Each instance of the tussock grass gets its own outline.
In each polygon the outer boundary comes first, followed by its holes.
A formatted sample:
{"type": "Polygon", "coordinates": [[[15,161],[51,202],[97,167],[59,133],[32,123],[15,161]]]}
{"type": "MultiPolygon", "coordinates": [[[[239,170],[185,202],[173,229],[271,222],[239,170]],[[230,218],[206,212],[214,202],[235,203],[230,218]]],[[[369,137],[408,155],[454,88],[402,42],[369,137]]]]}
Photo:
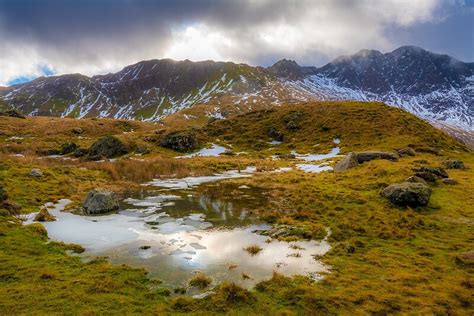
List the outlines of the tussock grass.
{"type": "Polygon", "coordinates": [[[259,253],[264,249],[259,246],[260,245],[253,244],[255,245],[250,245],[243,249],[247,252],[253,256],[258,254],[259,253]]]}
{"type": "Polygon", "coordinates": [[[203,289],[207,287],[212,283],[212,279],[204,274],[202,273],[197,273],[197,274],[193,276],[189,282],[189,285],[203,289]]]}

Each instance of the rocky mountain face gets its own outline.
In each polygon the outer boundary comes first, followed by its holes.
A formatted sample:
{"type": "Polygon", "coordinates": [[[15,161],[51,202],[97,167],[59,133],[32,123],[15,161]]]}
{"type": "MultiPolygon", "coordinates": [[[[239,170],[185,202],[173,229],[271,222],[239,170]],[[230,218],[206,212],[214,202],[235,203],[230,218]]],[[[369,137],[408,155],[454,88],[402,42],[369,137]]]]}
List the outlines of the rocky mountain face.
{"type": "Polygon", "coordinates": [[[222,113],[221,109],[224,104],[247,110],[286,103],[316,100],[379,100],[404,109],[430,121],[439,122],[457,129],[472,131],[474,124],[474,63],[464,63],[446,55],[438,55],[419,48],[406,46],[385,54],[374,50],[363,50],[351,56],[343,56],[320,68],[300,66],[294,61],[284,59],[267,68],[253,67],[243,64],[207,61],[201,62],[162,60],[149,60],[128,66],[116,73],[91,77],[76,74],[51,77],[42,77],[24,84],[0,88],[0,107],[13,107],[29,115],[48,115],[79,118],[92,116],[134,119],[156,121],[185,108],[198,104],[211,104],[212,111],[205,112],[207,116],[220,118],[231,112],[222,113]]]}
{"type": "Polygon", "coordinates": [[[286,83],[301,94],[300,98],[306,95],[310,97],[316,96],[321,99],[332,99],[378,100],[400,107],[419,116],[432,121],[440,121],[464,129],[472,130],[474,125],[474,63],[464,63],[446,55],[440,55],[432,53],[417,47],[406,46],[397,49],[390,53],[384,54],[374,50],[363,50],[354,55],[341,57],[319,69],[302,79],[286,83]]]}

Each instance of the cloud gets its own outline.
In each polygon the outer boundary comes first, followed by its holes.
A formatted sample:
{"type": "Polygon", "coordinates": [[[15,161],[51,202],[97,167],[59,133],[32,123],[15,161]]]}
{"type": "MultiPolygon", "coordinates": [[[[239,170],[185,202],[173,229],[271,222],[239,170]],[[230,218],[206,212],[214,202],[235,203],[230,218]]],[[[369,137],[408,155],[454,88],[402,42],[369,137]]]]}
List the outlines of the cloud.
{"type": "Polygon", "coordinates": [[[262,65],[268,65],[283,57],[295,59],[304,64],[319,65],[341,54],[349,54],[364,48],[390,50],[401,44],[392,41],[386,34],[386,29],[409,29],[418,24],[436,22],[442,20],[451,7],[462,6],[459,2],[436,0],[413,1],[409,0],[319,0],[239,0],[227,1],[193,0],[160,1],[142,0],[92,0],[72,1],[0,0],[0,85],[4,85],[18,77],[35,77],[43,74],[39,65],[44,65],[58,74],[79,72],[88,75],[116,71],[127,65],[141,60],[167,57],[177,59],[201,60],[205,59],[226,60],[262,65]]]}

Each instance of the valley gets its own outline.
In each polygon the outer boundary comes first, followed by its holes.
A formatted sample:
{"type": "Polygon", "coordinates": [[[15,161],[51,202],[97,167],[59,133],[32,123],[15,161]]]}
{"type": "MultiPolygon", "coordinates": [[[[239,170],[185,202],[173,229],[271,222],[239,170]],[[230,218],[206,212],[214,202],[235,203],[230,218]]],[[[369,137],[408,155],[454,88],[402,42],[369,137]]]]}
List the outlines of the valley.
{"type": "MultiPolygon", "coordinates": [[[[182,109],[157,121],[93,117],[76,118],[50,116],[0,117],[0,285],[0,314],[34,313],[99,314],[114,312],[122,314],[218,314],[222,313],[272,315],[374,313],[469,314],[472,310],[472,246],[474,206],[473,155],[469,147],[412,114],[381,102],[321,101],[282,102],[280,106],[258,106],[220,116],[196,115],[211,110],[214,105],[211,101],[182,109]],[[411,188],[398,196],[386,192],[391,185],[411,188]],[[56,221],[45,221],[46,214],[56,217],[56,221]]],[[[122,74],[132,76],[133,70],[128,69],[122,74]]]]}

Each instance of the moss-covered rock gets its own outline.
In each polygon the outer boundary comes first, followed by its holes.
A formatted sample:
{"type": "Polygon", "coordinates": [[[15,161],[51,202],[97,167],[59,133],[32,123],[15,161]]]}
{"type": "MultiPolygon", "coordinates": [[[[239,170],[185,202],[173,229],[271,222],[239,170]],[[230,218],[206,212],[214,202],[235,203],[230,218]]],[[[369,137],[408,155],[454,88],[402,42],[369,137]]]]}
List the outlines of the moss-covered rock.
{"type": "Polygon", "coordinates": [[[112,136],[106,136],[99,139],[89,148],[88,153],[88,158],[95,160],[103,158],[112,158],[120,156],[126,154],[128,151],[126,147],[123,142],[116,137],[112,136]]]}
{"type": "Polygon", "coordinates": [[[177,132],[174,132],[167,135],[161,140],[160,144],[162,147],[172,149],[176,151],[184,152],[196,149],[198,146],[198,141],[194,132],[192,131],[181,131],[177,132]]]}
{"type": "Polygon", "coordinates": [[[61,149],[61,154],[65,155],[68,154],[75,152],[76,149],[78,149],[78,145],[73,142],[66,142],[62,144],[61,149]]]}
{"type": "Polygon", "coordinates": [[[431,194],[431,188],[421,183],[416,183],[405,182],[401,183],[395,184],[390,185],[381,191],[381,195],[387,198],[394,204],[401,206],[408,206],[413,207],[424,206],[428,204],[431,194]]]}

